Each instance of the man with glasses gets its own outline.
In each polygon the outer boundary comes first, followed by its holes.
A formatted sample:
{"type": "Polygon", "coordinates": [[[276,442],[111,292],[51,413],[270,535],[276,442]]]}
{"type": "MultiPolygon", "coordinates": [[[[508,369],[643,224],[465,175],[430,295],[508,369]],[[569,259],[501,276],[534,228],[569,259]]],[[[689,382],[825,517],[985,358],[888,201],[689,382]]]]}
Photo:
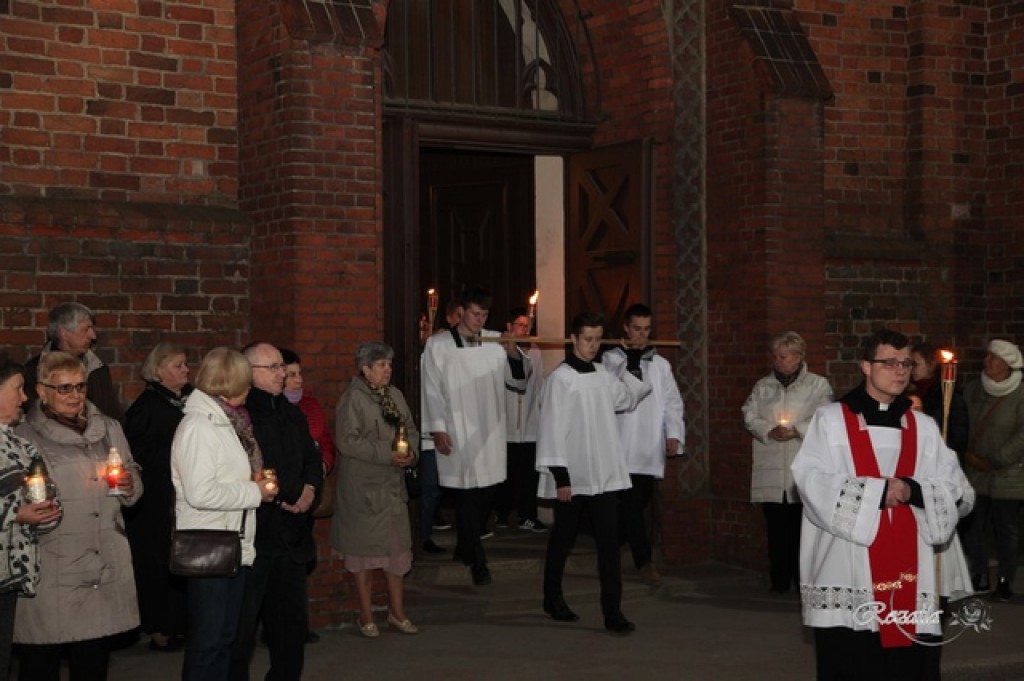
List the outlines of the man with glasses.
{"type": "Polygon", "coordinates": [[[39,361],[41,357],[52,351],[62,351],[81,359],[87,369],[88,399],[106,415],[119,421],[123,421],[123,410],[114,387],[109,369],[92,349],[96,341],[95,317],[91,309],[77,302],[64,302],[50,310],[46,342],[39,355],[28,361],[25,366],[25,392],[29,399],[26,411],[37,398],[35,387],[39,361]]]}
{"type": "Polygon", "coordinates": [[[913,368],[908,340],[903,334],[883,328],[863,341],[859,363],[865,381],[838,401],[818,409],[791,468],[805,508],[801,536],[801,597],[804,623],[814,629],[818,679],[846,678],[931,679],[927,649],[941,636],[933,546],[943,544],[954,534],[958,518],[956,502],[962,496],[961,473],[955,456],[948,450],[933,419],[911,410],[911,401],[903,395],[913,368]]]}
{"type": "Polygon", "coordinates": [[[321,456],[312,438],[304,414],[283,395],[286,369],[281,353],[271,344],[260,342],[248,346],[242,351],[252,367],[252,387],[244,405],[251,418],[253,432],[262,460],[261,468],[275,470],[280,490],[274,502],[262,504],[257,511],[257,526],[255,538],[256,558],[246,578],[245,597],[237,635],[233,648],[229,680],[247,681],[258,625],[261,621],[269,650],[271,667],[267,677],[287,681],[300,681],[304,662],[304,649],[308,628],[306,582],[306,567],[316,556],[309,515],[322,481],[321,456]]]}

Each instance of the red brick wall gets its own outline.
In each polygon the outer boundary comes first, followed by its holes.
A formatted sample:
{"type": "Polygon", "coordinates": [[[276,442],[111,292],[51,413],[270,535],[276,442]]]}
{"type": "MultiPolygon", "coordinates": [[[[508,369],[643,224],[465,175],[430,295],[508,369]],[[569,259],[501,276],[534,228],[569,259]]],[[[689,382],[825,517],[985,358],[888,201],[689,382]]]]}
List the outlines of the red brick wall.
{"type": "Polygon", "coordinates": [[[233,205],[237,191],[234,26],[234,1],[208,0],[203,3],[145,0],[122,4],[11,0],[8,14],[0,16],[0,53],[4,54],[0,87],[0,194],[128,201],[150,201],[233,205]]]}

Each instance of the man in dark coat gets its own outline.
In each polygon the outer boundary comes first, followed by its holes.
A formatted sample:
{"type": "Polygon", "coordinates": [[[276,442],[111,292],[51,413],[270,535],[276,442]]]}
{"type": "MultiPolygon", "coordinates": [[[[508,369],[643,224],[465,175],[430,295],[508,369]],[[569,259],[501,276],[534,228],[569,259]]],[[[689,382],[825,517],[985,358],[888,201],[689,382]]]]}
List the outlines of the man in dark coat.
{"type": "Polygon", "coordinates": [[[306,586],[306,568],[316,555],[309,516],[322,481],[321,459],[302,411],[283,396],[285,368],[281,353],[269,343],[254,343],[243,350],[253,369],[253,386],[245,403],[252,420],[254,435],[262,454],[264,467],[274,469],[281,488],[275,502],[262,504],[257,512],[256,557],[247,577],[244,601],[238,632],[232,652],[230,681],[248,681],[251,658],[255,646],[257,626],[261,620],[269,649],[271,669],[266,677],[286,681],[299,681],[302,675],[305,643],[308,629],[306,586]]]}

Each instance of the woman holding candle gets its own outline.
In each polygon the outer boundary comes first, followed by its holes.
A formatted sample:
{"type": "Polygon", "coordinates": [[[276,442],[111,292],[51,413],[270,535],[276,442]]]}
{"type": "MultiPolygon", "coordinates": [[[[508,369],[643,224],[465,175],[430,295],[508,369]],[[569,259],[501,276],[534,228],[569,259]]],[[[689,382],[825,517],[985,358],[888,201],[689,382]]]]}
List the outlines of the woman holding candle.
{"type": "Polygon", "coordinates": [[[60,492],[64,515],[61,525],[39,539],[41,577],[36,597],[19,603],[13,640],[19,644],[19,678],[23,681],[58,681],[62,654],[67,653],[71,678],[106,679],[112,636],[138,627],[139,621],[130,549],[126,538],[121,509],[135,504],[142,494],[143,486],[121,426],[87,400],[86,367],[80,359],[61,351],[44,354],[38,365],[37,400],[16,432],[33,443],[40,452],[60,492]],[[124,464],[114,484],[124,495],[109,497],[105,463],[111,448],[119,449],[124,464]]]}
{"type": "Polygon", "coordinates": [[[189,370],[185,348],[175,343],[162,342],[156,345],[145,359],[140,372],[147,386],[125,414],[125,432],[135,459],[142,467],[142,478],[146,491],[145,497],[125,514],[137,588],[142,631],[150,635],[150,649],[167,652],[179,649],[183,643],[185,589],[183,580],[170,574],[168,567],[175,495],[171,480],[170,451],[175,431],[182,418],[185,401],[192,389],[188,382],[189,370]]]}
{"type": "Polygon", "coordinates": [[[17,602],[20,595],[34,596],[39,579],[38,536],[52,530],[60,520],[61,508],[55,500],[46,498],[46,480],[31,480],[41,488],[42,500],[33,502],[23,484],[33,459],[40,456],[34,445],[15,434],[12,429],[22,418],[22,406],[27,400],[23,387],[22,366],[10,360],[4,352],[0,352],[0,547],[0,616],[0,681],[8,679],[9,665],[17,602]]]}
{"type": "Polygon", "coordinates": [[[419,435],[402,392],[390,385],[393,351],[389,345],[371,342],[361,345],[356,354],[357,376],[341,397],[336,410],[336,439],[340,454],[336,508],[331,530],[331,546],[344,557],[346,569],[354,574],[360,603],[359,629],[364,636],[372,638],[380,635],[372,613],[370,574],[373,569],[384,569],[389,597],[388,625],[405,634],[415,634],[419,629],[406,617],[403,600],[403,576],[412,568],[411,535],[407,507],[408,498],[404,481],[405,469],[415,464],[419,435]],[[405,442],[395,437],[404,428],[405,442]]]}
{"type": "Polygon", "coordinates": [[[241,570],[237,576],[193,578],[187,580],[188,635],[182,677],[183,681],[222,681],[228,677],[231,645],[238,629],[247,572],[255,557],[253,543],[256,527],[256,509],[261,503],[273,500],[279,490],[274,480],[263,475],[263,459],[244,406],[251,384],[251,365],[241,353],[225,347],[212,349],[203,359],[195,376],[195,388],[186,400],[183,418],[174,436],[171,448],[171,474],[176,496],[176,527],[184,529],[240,530],[243,526],[241,570]]]}
{"type": "Polygon", "coordinates": [[[775,337],[769,345],[774,368],[771,373],[757,382],[742,408],[745,427],[752,437],[752,467],[751,502],[761,503],[765,518],[769,554],[771,591],[782,594],[799,585],[799,546],[802,505],[790,469],[814,412],[833,400],[832,389],[826,379],[809,371],[805,362],[806,343],[797,333],[790,331],[775,337]]]}

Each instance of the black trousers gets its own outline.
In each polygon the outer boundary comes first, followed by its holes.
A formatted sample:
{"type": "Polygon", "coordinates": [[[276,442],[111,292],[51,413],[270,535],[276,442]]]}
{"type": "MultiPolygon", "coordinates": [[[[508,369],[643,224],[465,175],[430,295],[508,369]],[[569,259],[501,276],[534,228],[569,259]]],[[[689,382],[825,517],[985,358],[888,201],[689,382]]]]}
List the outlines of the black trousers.
{"type": "Polygon", "coordinates": [[[498,486],[495,503],[496,514],[499,519],[507,519],[513,509],[520,523],[526,520],[537,520],[537,494],[539,474],[535,467],[536,455],[536,442],[508,442],[507,447],[507,480],[498,486]]]}
{"type": "Polygon", "coordinates": [[[616,491],[591,496],[574,495],[569,502],[554,501],[554,525],[550,532],[544,568],[544,601],[549,602],[562,598],[562,581],[567,558],[575,543],[583,513],[588,512],[590,516],[595,544],[598,554],[598,568],[601,594],[600,598],[602,611],[606,618],[620,612],[622,592],[621,572],[618,533],[618,500],[616,491]]]}
{"type": "MultiPolygon", "coordinates": [[[[940,677],[934,656],[929,655],[929,647],[915,644],[909,647],[895,648],[882,648],[880,634],[868,631],[856,631],[842,627],[814,628],[817,681],[877,681],[883,679],[906,681],[937,681],[940,677]]],[[[919,637],[926,642],[938,642],[940,637],[927,635],[919,637]]]]}
{"type": "Polygon", "coordinates": [[[0,593],[0,681],[8,681],[9,673],[13,635],[18,597],[18,591],[12,590],[0,593]]]}
{"type": "Polygon", "coordinates": [[[62,654],[66,653],[68,659],[69,677],[71,681],[106,681],[111,647],[111,637],[103,637],[61,644],[43,645],[19,645],[17,653],[19,660],[19,681],[59,681],[62,654]]]}
{"type": "Polygon", "coordinates": [[[454,490],[456,508],[457,538],[455,553],[466,566],[486,566],[486,556],[480,536],[486,519],[491,510],[497,485],[486,487],[454,490]]]}
{"type": "Polygon", "coordinates": [[[646,517],[646,511],[653,496],[656,480],[654,476],[639,474],[630,474],[632,488],[618,492],[620,503],[620,523],[623,539],[629,544],[635,566],[638,569],[652,562],[652,545],[646,517]]]}
{"type": "Polygon", "coordinates": [[[230,681],[248,681],[250,665],[256,642],[258,624],[262,621],[270,656],[270,668],[264,681],[300,681],[304,664],[304,649],[308,628],[306,581],[306,564],[296,562],[283,552],[269,556],[258,553],[246,579],[244,597],[237,635],[231,654],[231,665],[229,677],[230,681]]]}
{"type": "Polygon", "coordinates": [[[794,586],[799,588],[800,579],[799,572],[799,555],[800,533],[802,518],[802,503],[762,503],[766,524],[766,530],[769,554],[771,590],[784,593],[794,586]]]}

